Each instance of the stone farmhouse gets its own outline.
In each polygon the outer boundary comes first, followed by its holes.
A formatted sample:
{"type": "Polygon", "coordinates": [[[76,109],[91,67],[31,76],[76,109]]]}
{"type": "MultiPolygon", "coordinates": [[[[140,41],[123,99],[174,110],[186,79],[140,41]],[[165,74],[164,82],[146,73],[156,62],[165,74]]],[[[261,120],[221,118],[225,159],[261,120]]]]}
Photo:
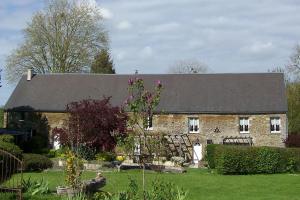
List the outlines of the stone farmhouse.
{"type": "Polygon", "coordinates": [[[269,146],[284,147],[284,140],[287,136],[287,104],[285,86],[283,74],[279,73],[255,73],[233,74],[151,74],[121,75],[69,74],[33,75],[29,72],[27,76],[23,76],[5,106],[5,125],[8,126],[12,120],[25,121],[27,112],[35,112],[40,113],[47,118],[50,128],[61,126],[66,117],[65,108],[68,103],[85,99],[99,99],[110,96],[112,105],[122,105],[128,94],[127,83],[129,79],[137,77],[142,78],[149,89],[154,86],[155,81],[160,80],[164,86],[160,103],[154,115],[149,118],[149,130],[155,132],[161,132],[169,134],[171,139],[175,139],[184,135],[189,141],[193,157],[195,164],[204,157],[205,146],[210,143],[239,144],[259,146],[269,146]],[[9,117],[13,114],[20,116],[16,118],[9,117]]]}

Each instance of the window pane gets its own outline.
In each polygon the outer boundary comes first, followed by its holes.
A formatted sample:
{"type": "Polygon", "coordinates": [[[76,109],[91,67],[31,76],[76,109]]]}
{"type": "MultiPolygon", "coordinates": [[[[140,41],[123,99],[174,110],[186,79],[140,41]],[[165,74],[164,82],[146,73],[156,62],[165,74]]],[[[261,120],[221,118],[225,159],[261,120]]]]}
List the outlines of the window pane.
{"type": "Polygon", "coordinates": [[[249,128],[248,130],[248,125],[245,125],[245,132],[248,132],[249,128]]]}
{"type": "Polygon", "coordinates": [[[271,124],[271,131],[275,131],[275,128],[273,124],[271,124]]]}
{"type": "Polygon", "coordinates": [[[242,125],[238,126],[240,127],[240,132],[243,132],[243,126],[242,125]]]}

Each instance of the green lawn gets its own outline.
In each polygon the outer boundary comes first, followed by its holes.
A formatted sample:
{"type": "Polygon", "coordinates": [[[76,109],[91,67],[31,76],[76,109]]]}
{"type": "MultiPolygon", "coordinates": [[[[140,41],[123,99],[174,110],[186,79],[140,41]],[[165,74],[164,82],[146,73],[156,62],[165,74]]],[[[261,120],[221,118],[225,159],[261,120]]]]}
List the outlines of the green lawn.
{"type": "MultiPolygon", "coordinates": [[[[275,200],[279,199],[286,200],[293,200],[300,199],[300,174],[287,174],[265,175],[226,176],[212,173],[208,170],[189,169],[187,173],[183,174],[165,174],[150,172],[146,173],[147,182],[148,186],[153,180],[157,178],[172,182],[188,191],[188,200],[197,200],[206,199],[204,200],[219,199],[231,200],[240,199],[253,199],[275,200]]],[[[103,172],[104,176],[107,177],[107,184],[102,190],[112,192],[124,190],[127,186],[129,177],[136,179],[141,184],[141,171],[135,170],[129,170],[131,171],[113,172],[103,172]]],[[[62,185],[64,181],[63,172],[53,171],[46,171],[48,172],[36,173],[25,173],[24,178],[40,179],[43,178],[49,181],[50,185],[50,189],[54,191],[57,185],[62,185]]],[[[95,172],[85,172],[83,175],[84,179],[95,177],[95,172]]]]}

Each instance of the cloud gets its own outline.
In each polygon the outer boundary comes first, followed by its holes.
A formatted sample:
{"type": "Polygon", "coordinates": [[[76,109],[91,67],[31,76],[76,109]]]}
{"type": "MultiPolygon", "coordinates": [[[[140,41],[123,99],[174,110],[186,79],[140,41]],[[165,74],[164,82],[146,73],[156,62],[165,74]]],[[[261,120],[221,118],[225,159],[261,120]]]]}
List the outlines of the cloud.
{"type": "Polygon", "coordinates": [[[150,26],[148,28],[146,31],[146,32],[151,33],[161,33],[174,31],[180,27],[180,24],[176,22],[167,22],[169,23],[158,24],[150,26]]]}
{"type": "Polygon", "coordinates": [[[147,58],[153,55],[153,51],[152,47],[148,46],[145,46],[144,49],[143,47],[139,53],[140,57],[143,58],[147,58]]]}
{"type": "Polygon", "coordinates": [[[104,19],[109,19],[113,18],[113,14],[109,9],[102,7],[100,8],[99,9],[101,14],[104,19]]]}
{"type": "Polygon", "coordinates": [[[117,24],[117,29],[122,30],[126,30],[131,28],[132,26],[132,25],[129,21],[125,20],[122,21],[117,24]]]}

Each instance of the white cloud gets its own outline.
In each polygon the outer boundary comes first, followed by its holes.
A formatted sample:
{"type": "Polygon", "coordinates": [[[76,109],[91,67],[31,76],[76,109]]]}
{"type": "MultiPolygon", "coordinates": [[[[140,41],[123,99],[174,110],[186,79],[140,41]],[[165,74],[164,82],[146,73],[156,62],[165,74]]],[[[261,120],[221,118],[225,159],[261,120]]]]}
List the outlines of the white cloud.
{"type": "Polygon", "coordinates": [[[176,22],[171,22],[167,23],[159,24],[157,25],[149,26],[146,32],[153,33],[162,33],[169,32],[177,30],[180,26],[180,24],[176,22]]]}
{"type": "Polygon", "coordinates": [[[148,46],[145,46],[144,49],[143,47],[139,53],[139,55],[143,58],[147,58],[153,55],[153,51],[152,47],[148,46]]]}
{"type": "Polygon", "coordinates": [[[122,51],[118,52],[116,55],[116,59],[120,61],[124,60],[124,59],[126,56],[126,52],[122,51]]]}
{"type": "Polygon", "coordinates": [[[132,25],[129,21],[125,20],[122,21],[117,24],[117,29],[122,30],[126,30],[131,28],[132,26],[132,25]]]}
{"type": "Polygon", "coordinates": [[[113,13],[107,8],[102,7],[100,8],[99,9],[101,14],[104,19],[109,19],[113,18],[113,13]]]}
{"type": "Polygon", "coordinates": [[[255,42],[247,46],[241,48],[241,50],[242,52],[255,54],[264,53],[273,49],[274,47],[273,43],[271,42],[255,42]]]}

